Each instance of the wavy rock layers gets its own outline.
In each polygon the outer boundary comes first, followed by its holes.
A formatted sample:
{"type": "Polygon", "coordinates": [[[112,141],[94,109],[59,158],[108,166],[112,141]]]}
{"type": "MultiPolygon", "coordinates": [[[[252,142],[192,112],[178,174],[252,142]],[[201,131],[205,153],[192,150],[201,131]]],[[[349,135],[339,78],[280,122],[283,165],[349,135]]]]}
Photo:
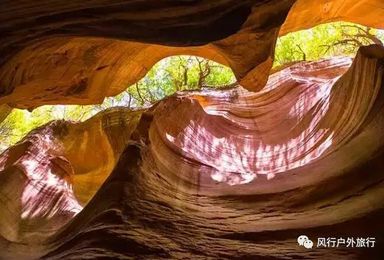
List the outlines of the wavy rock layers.
{"type": "Polygon", "coordinates": [[[330,21],[344,20],[359,22],[373,27],[384,28],[382,16],[384,6],[381,0],[329,0],[325,1],[289,0],[242,1],[232,0],[208,1],[157,1],[141,0],[132,2],[99,0],[62,2],[62,1],[45,0],[38,3],[21,1],[3,1],[6,8],[0,12],[0,66],[0,104],[8,104],[13,107],[32,109],[42,104],[93,104],[102,102],[104,97],[118,94],[129,85],[138,81],[158,60],[171,55],[187,54],[202,56],[230,66],[234,72],[240,84],[248,90],[255,91],[262,89],[266,82],[272,63],[275,42],[282,24],[289,13],[280,33],[283,34],[330,21]]]}
{"type": "Polygon", "coordinates": [[[1,236],[11,242],[35,243],[44,239],[75,216],[83,207],[95,193],[114,167],[121,153],[128,142],[141,114],[133,112],[127,113],[122,109],[117,111],[112,110],[102,113],[83,123],[76,124],[63,121],[53,122],[32,132],[20,142],[3,153],[0,162],[0,200],[2,211],[0,215],[0,232],[1,236]]]}
{"type": "Polygon", "coordinates": [[[127,85],[138,81],[158,61],[166,56],[187,53],[199,55],[210,58],[231,66],[238,77],[249,89],[260,89],[265,85],[268,72],[271,66],[273,49],[278,32],[294,0],[246,1],[223,0],[218,1],[149,1],[140,0],[135,2],[119,1],[112,3],[105,1],[88,1],[86,5],[82,0],[61,7],[49,0],[37,6],[12,2],[8,3],[7,13],[0,14],[1,34],[6,36],[0,42],[1,64],[4,64],[0,74],[1,94],[0,103],[8,103],[13,107],[32,108],[43,104],[64,103],[80,104],[100,103],[105,96],[115,95],[125,89],[127,85]],[[202,47],[187,49],[180,46],[198,46],[202,47]],[[155,44],[162,44],[176,47],[163,47],[155,44]]]}
{"type": "MultiPolygon", "coordinates": [[[[352,66],[341,78],[337,79],[350,63],[344,59],[298,65],[275,74],[264,93],[235,96],[237,90],[209,96],[191,95],[170,98],[157,106],[149,132],[149,142],[145,147],[128,146],[111,175],[88,205],[64,230],[56,235],[52,241],[57,248],[46,256],[54,259],[83,257],[126,257],[196,259],[216,258],[317,259],[380,259],[382,252],[380,246],[383,241],[383,201],[384,193],[382,169],[383,149],[383,94],[384,50],[374,46],[361,50],[352,66]],[[294,129],[306,129],[312,125],[312,129],[304,133],[302,144],[307,145],[306,149],[287,145],[287,149],[299,151],[291,157],[299,161],[331,139],[330,145],[302,165],[293,165],[291,169],[285,169],[269,180],[260,177],[247,184],[233,186],[213,181],[209,175],[228,160],[226,169],[242,171],[243,167],[254,167],[256,173],[262,175],[252,152],[231,156],[231,150],[246,151],[247,144],[257,146],[262,141],[271,145],[281,144],[303,133],[294,129]],[[367,249],[336,248],[308,250],[298,247],[296,239],[302,233],[314,239],[318,237],[376,237],[376,247],[367,249]],[[279,110],[284,114],[286,130],[273,135],[282,118],[272,111],[279,110]],[[213,151],[215,137],[222,140],[213,151]],[[318,138],[321,129],[330,129],[318,138]],[[285,98],[288,104],[286,108],[280,101],[285,98]],[[212,160],[221,156],[222,164],[212,160]],[[235,133],[239,140],[233,140],[235,133]],[[269,106],[275,106],[270,112],[269,106]]],[[[273,157],[275,150],[263,148],[261,155],[263,160],[271,161],[280,159],[278,155],[273,157]]],[[[263,171],[278,172],[276,164],[269,167],[264,167],[263,171]]]]}
{"type": "MultiPolygon", "coordinates": [[[[306,164],[322,155],[325,150],[331,146],[335,147],[339,145],[336,135],[346,126],[342,124],[338,130],[331,128],[332,122],[331,115],[344,113],[345,106],[330,106],[330,99],[339,99],[336,95],[343,95],[347,104],[354,106],[353,94],[343,89],[351,86],[341,86],[342,82],[336,82],[338,78],[351,65],[351,60],[347,58],[342,58],[318,62],[296,65],[272,75],[264,90],[255,94],[239,89],[223,93],[219,92],[215,94],[208,92],[206,96],[202,96],[196,93],[196,97],[188,98],[179,101],[171,100],[164,102],[163,108],[158,108],[155,123],[157,131],[166,145],[175,147],[178,153],[188,158],[210,166],[216,170],[212,175],[213,179],[231,184],[248,183],[258,176],[264,175],[269,179],[274,177],[276,173],[285,172],[306,164]]],[[[361,102],[371,103],[375,97],[378,86],[369,92],[360,86],[359,91],[366,92],[366,100],[361,102]]],[[[348,78],[355,73],[356,64],[343,78],[348,78]]],[[[362,111],[356,120],[363,119],[366,111],[362,111]]],[[[171,155],[163,156],[166,161],[171,155]]],[[[345,135],[341,139],[345,142],[345,135]]],[[[374,74],[367,77],[373,78],[374,74]]]]}
{"type": "Polygon", "coordinates": [[[39,2],[17,1],[2,1],[7,8],[0,10],[0,120],[9,112],[9,107],[32,108],[45,104],[88,104],[101,102],[104,97],[114,95],[138,80],[161,58],[176,54],[200,55],[231,66],[242,86],[257,93],[240,88],[228,91],[181,94],[162,101],[149,111],[131,111],[121,108],[102,113],[83,123],[54,122],[35,131],[0,156],[0,258],[30,258],[69,259],[105,257],[115,258],[238,259],[257,258],[276,259],[382,259],[383,231],[383,147],[384,141],[383,94],[384,50],[376,46],[362,48],[354,61],[342,58],[295,65],[273,74],[264,86],[270,70],[275,42],[278,35],[330,21],[344,20],[361,22],[370,26],[383,27],[383,5],[381,0],[277,1],[236,0],[203,1],[113,1],[109,0],[69,1],[44,0],[39,2]],[[316,242],[317,237],[376,237],[376,248],[327,248],[308,250],[297,246],[296,238],[304,233],[316,242]]]}
{"type": "MultiPolygon", "coordinates": [[[[132,112],[121,108],[102,113],[82,124],[57,123],[38,130],[3,155],[3,176],[14,183],[2,186],[1,192],[12,199],[1,208],[10,208],[13,218],[2,213],[2,223],[10,223],[22,230],[25,222],[10,222],[17,216],[27,218],[26,223],[46,221],[52,230],[62,229],[52,236],[47,232],[43,243],[26,239],[35,233],[29,229],[19,241],[27,241],[28,246],[11,243],[0,243],[3,256],[21,257],[46,255],[49,259],[75,259],[79,257],[157,258],[196,259],[216,258],[321,259],[380,259],[384,227],[382,222],[384,193],[382,168],[384,136],[383,97],[384,50],[376,45],[361,49],[352,64],[350,59],[342,58],[298,64],[273,74],[264,90],[259,93],[250,93],[243,89],[201,93],[186,93],[164,100],[148,112],[132,112]],[[376,247],[364,249],[339,248],[307,249],[298,247],[296,240],[300,234],[306,234],[316,242],[316,237],[376,237],[376,247]],[[30,181],[24,179],[39,173],[45,174],[42,179],[48,180],[51,173],[62,185],[49,186],[49,181],[40,181],[40,186],[33,186],[36,192],[28,192],[29,204],[14,199],[29,190],[30,181]],[[80,201],[85,207],[66,225],[53,219],[61,217],[68,221],[81,207],[69,207],[80,201]],[[40,200],[47,206],[28,210],[28,206],[40,200]],[[101,186],[89,203],[85,204],[94,194],[87,189],[101,186]],[[31,167],[37,164],[46,168],[41,171],[31,167]],[[42,147],[38,152],[32,147],[42,147]]],[[[15,241],[16,237],[11,237],[3,225],[0,233],[8,240],[15,241]]]]}

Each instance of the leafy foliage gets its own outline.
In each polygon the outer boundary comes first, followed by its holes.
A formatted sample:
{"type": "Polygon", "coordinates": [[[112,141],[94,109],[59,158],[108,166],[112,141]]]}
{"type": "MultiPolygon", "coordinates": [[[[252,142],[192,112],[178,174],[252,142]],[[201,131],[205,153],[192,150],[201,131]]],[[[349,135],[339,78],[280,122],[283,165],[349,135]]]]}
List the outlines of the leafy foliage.
{"type": "MultiPolygon", "coordinates": [[[[117,106],[126,106],[132,108],[144,107],[173,94],[178,91],[195,90],[206,88],[219,88],[233,86],[236,80],[230,68],[206,59],[194,56],[174,56],[166,58],[154,65],[144,78],[115,97],[109,97],[104,100],[103,104],[83,106],[70,105],[44,106],[38,108],[31,112],[24,110],[14,109],[0,125],[0,151],[16,143],[31,130],[52,120],[61,119],[77,121],[82,121],[107,108],[117,106]]],[[[339,22],[320,25],[311,29],[288,34],[278,39],[275,51],[275,61],[274,66],[278,66],[293,62],[307,60],[314,60],[341,55],[354,56],[360,46],[374,43],[382,44],[384,37],[384,32],[351,23],[339,22]]]]}
{"type": "Polygon", "coordinates": [[[275,62],[274,66],[278,66],[297,61],[310,60],[317,60],[337,56],[349,56],[353,57],[360,46],[372,44],[379,44],[383,45],[384,39],[384,32],[381,30],[374,29],[356,24],[343,22],[336,22],[334,23],[323,24],[310,29],[291,33],[279,38],[276,45],[275,54],[275,62]]]}
{"type": "Polygon", "coordinates": [[[209,60],[194,56],[174,56],[162,60],[155,65],[147,74],[144,78],[134,85],[129,87],[122,93],[115,97],[107,98],[102,106],[106,107],[121,105],[132,107],[137,107],[146,106],[173,94],[178,91],[193,90],[197,90],[203,88],[217,88],[231,86],[236,80],[233,73],[230,68],[209,60]]]}
{"type": "Polygon", "coordinates": [[[35,128],[54,120],[61,119],[76,121],[83,121],[91,117],[97,113],[109,107],[122,106],[126,106],[132,108],[136,108],[148,106],[164,98],[173,94],[177,91],[192,90],[210,87],[214,88],[225,87],[234,83],[236,80],[230,68],[209,60],[193,56],[175,56],[166,58],[154,65],[144,78],[137,83],[129,87],[120,94],[114,97],[106,98],[102,104],[82,106],[76,105],[68,105],[42,106],[30,112],[26,110],[14,109],[0,125],[0,151],[16,143],[28,133],[35,128]]]}

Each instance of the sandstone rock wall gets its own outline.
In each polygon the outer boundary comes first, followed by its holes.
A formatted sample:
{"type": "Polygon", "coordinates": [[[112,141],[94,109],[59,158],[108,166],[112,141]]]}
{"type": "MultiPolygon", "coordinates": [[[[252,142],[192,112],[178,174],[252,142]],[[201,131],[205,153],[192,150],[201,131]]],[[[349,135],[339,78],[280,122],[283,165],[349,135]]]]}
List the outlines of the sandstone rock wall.
{"type": "Polygon", "coordinates": [[[84,123],[54,122],[33,131],[19,143],[1,154],[0,162],[0,258],[9,259],[39,258],[54,259],[100,258],[189,259],[383,259],[383,148],[384,140],[383,95],[384,49],[375,45],[361,48],[355,59],[341,58],[294,64],[269,76],[275,41],[278,35],[330,21],[345,20],[360,22],[370,26],[383,27],[383,1],[250,1],[114,1],[98,0],[65,2],[44,0],[39,2],[5,1],[7,9],[0,12],[0,55],[0,118],[9,112],[9,107],[32,108],[45,104],[88,104],[101,102],[104,97],[114,95],[138,80],[161,58],[175,54],[200,55],[231,66],[242,86],[230,90],[181,93],[166,99],[147,110],[139,111],[117,108],[99,114],[84,123]],[[297,246],[296,238],[303,234],[311,237],[376,237],[376,248],[327,248],[308,250],[297,246]]]}

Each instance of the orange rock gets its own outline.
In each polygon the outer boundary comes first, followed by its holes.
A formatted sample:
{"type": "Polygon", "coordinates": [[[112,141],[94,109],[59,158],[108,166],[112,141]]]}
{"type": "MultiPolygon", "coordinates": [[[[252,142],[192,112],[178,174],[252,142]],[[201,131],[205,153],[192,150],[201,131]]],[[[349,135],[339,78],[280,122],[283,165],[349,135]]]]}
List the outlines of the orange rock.
{"type": "Polygon", "coordinates": [[[105,111],[83,123],[54,122],[31,132],[26,138],[0,155],[0,257],[18,259],[32,258],[65,259],[91,258],[242,259],[382,259],[383,214],[383,97],[384,49],[378,46],[362,47],[354,61],[344,58],[294,64],[269,75],[276,36],[329,21],[346,20],[383,28],[383,4],[380,0],[278,1],[143,1],[57,1],[47,0],[33,2],[5,1],[6,8],[0,12],[0,120],[10,111],[8,106],[32,109],[42,104],[98,104],[107,96],[113,96],[141,78],[160,59],[169,55],[186,54],[203,56],[230,66],[243,87],[222,91],[183,93],[162,101],[146,111],[131,111],[122,107],[105,111]],[[376,247],[362,251],[344,247],[306,250],[297,244],[297,237],[304,234],[316,242],[317,237],[375,237],[376,247]]]}

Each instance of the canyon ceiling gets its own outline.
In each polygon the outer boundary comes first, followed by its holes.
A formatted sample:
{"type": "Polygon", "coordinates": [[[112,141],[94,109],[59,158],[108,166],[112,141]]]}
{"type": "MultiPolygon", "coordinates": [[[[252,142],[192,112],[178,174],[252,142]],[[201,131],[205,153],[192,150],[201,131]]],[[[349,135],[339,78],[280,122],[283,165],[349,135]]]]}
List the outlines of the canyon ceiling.
{"type": "Polygon", "coordinates": [[[106,110],[83,122],[55,121],[36,129],[0,156],[0,259],[46,258],[51,259],[107,258],[170,259],[383,259],[384,255],[384,174],[384,47],[377,45],[361,47],[355,58],[336,57],[319,61],[301,62],[271,71],[277,36],[333,21],[349,21],[384,30],[384,2],[380,0],[144,0],[127,1],[115,0],[43,0],[39,1],[3,0],[0,14],[0,121],[4,120],[12,108],[32,109],[45,104],[98,104],[106,97],[116,95],[142,78],[155,63],[167,56],[184,54],[201,56],[231,67],[240,85],[234,89],[179,93],[161,101],[150,108],[134,111],[122,107],[106,110]],[[297,237],[304,234],[313,239],[320,237],[376,237],[375,248],[314,248],[310,250],[298,246],[297,237]]]}

